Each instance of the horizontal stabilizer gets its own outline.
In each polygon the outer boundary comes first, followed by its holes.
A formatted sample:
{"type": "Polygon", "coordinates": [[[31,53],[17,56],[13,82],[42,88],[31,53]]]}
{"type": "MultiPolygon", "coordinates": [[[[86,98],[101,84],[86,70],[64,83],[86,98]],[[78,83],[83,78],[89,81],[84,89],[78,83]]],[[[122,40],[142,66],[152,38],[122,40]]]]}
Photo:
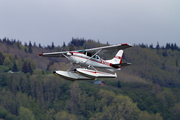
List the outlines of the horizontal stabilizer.
{"type": "Polygon", "coordinates": [[[112,64],[113,67],[123,67],[133,65],[130,63],[123,63],[119,64],[112,64]]]}

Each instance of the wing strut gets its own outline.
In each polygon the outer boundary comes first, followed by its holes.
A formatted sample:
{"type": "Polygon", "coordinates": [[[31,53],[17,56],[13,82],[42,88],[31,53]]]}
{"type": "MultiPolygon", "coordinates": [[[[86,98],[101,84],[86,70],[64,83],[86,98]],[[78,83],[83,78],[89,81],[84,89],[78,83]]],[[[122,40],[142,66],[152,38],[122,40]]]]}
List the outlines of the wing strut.
{"type": "Polygon", "coordinates": [[[84,64],[90,60],[92,58],[99,53],[102,49],[101,49],[98,51],[86,61],[85,60],[84,64]]]}
{"type": "Polygon", "coordinates": [[[62,53],[62,55],[68,59],[70,58],[68,57],[62,53]]]}
{"type": "Polygon", "coordinates": [[[69,72],[70,71],[73,66],[72,66],[66,71],[69,72]]]}

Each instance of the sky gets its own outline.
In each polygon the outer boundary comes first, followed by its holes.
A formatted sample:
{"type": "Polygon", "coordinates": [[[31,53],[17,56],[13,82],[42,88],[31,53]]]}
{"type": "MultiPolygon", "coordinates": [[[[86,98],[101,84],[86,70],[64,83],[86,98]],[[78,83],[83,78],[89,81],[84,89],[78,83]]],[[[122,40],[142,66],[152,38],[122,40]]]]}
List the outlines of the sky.
{"type": "Polygon", "coordinates": [[[175,43],[180,47],[180,0],[25,0],[0,0],[0,37],[1,39],[5,37],[12,39],[20,40],[22,43],[31,41],[33,43],[44,45],[51,45],[53,41],[56,47],[58,45],[62,46],[64,41],[67,45],[72,39],[72,37],[75,38],[93,39],[102,43],[117,44],[125,43],[134,44],[138,44],[142,43],[150,45],[150,44],[157,45],[157,41],[158,43],[163,46],[167,43],[175,43]]]}

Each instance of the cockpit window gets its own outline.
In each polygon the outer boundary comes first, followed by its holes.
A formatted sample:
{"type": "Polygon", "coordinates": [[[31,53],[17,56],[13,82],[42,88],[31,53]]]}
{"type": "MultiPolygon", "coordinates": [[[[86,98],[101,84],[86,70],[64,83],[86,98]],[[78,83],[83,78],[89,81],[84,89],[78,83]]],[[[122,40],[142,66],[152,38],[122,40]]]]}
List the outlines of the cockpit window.
{"type": "Polygon", "coordinates": [[[94,56],[93,55],[93,54],[86,51],[83,51],[83,54],[88,55],[86,56],[92,57],[93,56],[93,58],[99,60],[101,58],[97,55],[94,56]]]}
{"type": "Polygon", "coordinates": [[[92,55],[92,54],[87,52],[87,56],[91,57],[92,55]]]}
{"type": "Polygon", "coordinates": [[[84,51],[84,54],[90,57],[92,56],[92,54],[86,51],[84,51]]]}
{"type": "Polygon", "coordinates": [[[96,59],[100,59],[98,55],[96,55],[96,59]]]}
{"type": "Polygon", "coordinates": [[[96,56],[93,56],[93,58],[98,59],[100,59],[98,55],[94,55],[96,56]]]}
{"type": "Polygon", "coordinates": [[[80,53],[85,53],[87,51],[84,50],[80,50],[82,51],[76,51],[80,53]]]}

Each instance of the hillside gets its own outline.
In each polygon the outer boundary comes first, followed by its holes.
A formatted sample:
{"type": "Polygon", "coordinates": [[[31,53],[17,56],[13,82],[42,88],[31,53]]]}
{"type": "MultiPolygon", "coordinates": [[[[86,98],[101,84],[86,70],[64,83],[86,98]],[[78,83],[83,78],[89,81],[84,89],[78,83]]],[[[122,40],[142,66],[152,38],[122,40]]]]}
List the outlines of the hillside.
{"type": "MultiPolygon", "coordinates": [[[[53,75],[52,70],[59,69],[67,70],[70,66],[68,61],[66,59],[54,58],[49,58],[39,57],[38,54],[43,52],[47,52],[78,49],[89,48],[107,45],[91,40],[77,39],[73,39],[68,45],[58,46],[51,45],[44,47],[33,45],[29,41],[29,45],[22,45],[20,41],[4,39],[0,40],[0,95],[0,118],[5,119],[23,119],[27,117],[32,119],[41,120],[48,119],[46,120],[73,119],[88,119],[92,120],[97,119],[136,119],[140,120],[149,119],[149,120],[172,119],[177,120],[180,116],[180,51],[177,45],[171,44],[169,47],[169,43],[164,47],[159,47],[158,45],[155,47],[143,45],[136,45],[131,48],[125,50],[123,62],[132,62],[132,66],[122,68],[122,70],[117,72],[119,78],[113,79],[103,79],[107,85],[101,86],[93,85],[93,81],[80,81],[72,82],[65,80],[53,75]],[[18,71],[13,74],[7,73],[10,69],[18,71]]],[[[116,54],[104,53],[100,55],[105,59],[111,58],[116,54]]]]}

